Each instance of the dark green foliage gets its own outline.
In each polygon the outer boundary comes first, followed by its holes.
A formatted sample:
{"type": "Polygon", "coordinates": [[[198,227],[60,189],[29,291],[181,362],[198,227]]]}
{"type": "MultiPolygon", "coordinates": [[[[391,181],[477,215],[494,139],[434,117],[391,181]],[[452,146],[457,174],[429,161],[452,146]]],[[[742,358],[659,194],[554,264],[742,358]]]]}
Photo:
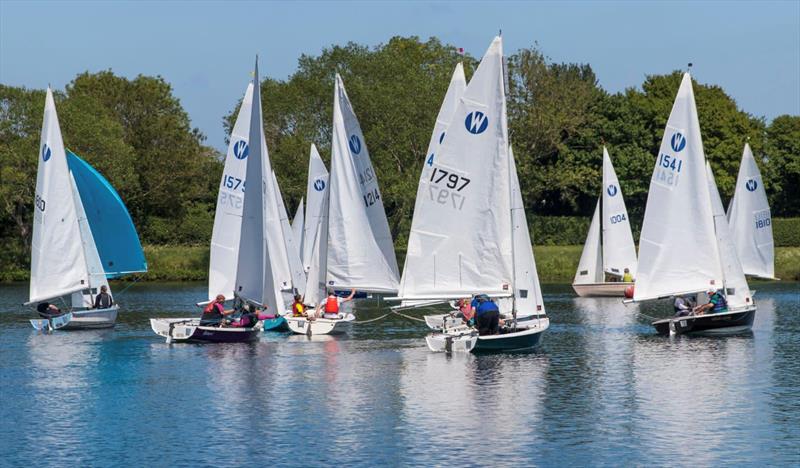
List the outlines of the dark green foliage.
{"type": "Polygon", "coordinates": [[[773,237],[774,241],[776,247],[800,247],[800,218],[772,218],[773,237]]]}

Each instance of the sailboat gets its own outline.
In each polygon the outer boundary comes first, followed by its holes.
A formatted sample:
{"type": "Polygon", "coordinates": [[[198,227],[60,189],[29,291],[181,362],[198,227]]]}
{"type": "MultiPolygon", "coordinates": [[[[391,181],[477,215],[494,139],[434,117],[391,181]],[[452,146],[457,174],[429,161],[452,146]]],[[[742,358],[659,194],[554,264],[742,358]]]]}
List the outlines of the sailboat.
{"type": "Polygon", "coordinates": [[[119,195],[105,178],[90,165],[74,153],[65,150],[52,92],[48,86],[46,97],[38,163],[31,256],[31,274],[29,300],[26,305],[36,304],[43,319],[31,319],[32,326],[38,330],[104,328],[113,327],[119,310],[117,303],[108,308],[93,309],[94,299],[102,285],[111,293],[107,280],[133,273],[147,272],[147,266],[139,239],[129,214],[119,195]],[[69,295],[71,304],[65,313],[52,315],[45,310],[50,301],[60,300],[69,295]]]}
{"type": "Polygon", "coordinates": [[[676,296],[695,294],[721,289],[729,309],[725,312],[669,318],[652,322],[658,334],[724,334],[737,333],[751,329],[756,308],[733,244],[725,214],[710,167],[706,163],[690,74],[685,72],[666,126],[650,185],[640,241],[638,276],[632,301],[640,302],[676,296]]]}
{"type": "MultiPolygon", "coordinates": [[[[219,294],[225,295],[226,299],[234,298],[248,305],[264,307],[269,311],[280,313],[283,309],[283,283],[274,276],[273,265],[279,264],[274,259],[287,248],[283,240],[275,186],[263,129],[257,60],[253,80],[245,96],[233,130],[226,160],[215,219],[215,227],[220,217],[225,217],[230,224],[229,228],[238,230],[238,236],[212,236],[212,260],[211,271],[217,271],[217,278],[225,279],[224,283],[215,283],[214,287],[231,289],[213,289],[209,284],[209,297],[219,294]],[[213,260],[226,253],[234,258],[235,262],[213,260]],[[228,205],[222,202],[232,197],[236,200],[228,205]],[[226,183],[232,175],[234,183],[226,183]]],[[[166,338],[168,342],[245,342],[255,340],[264,325],[260,322],[253,327],[201,326],[199,318],[178,318],[174,319],[151,319],[151,326],[154,332],[166,338]]],[[[219,220],[219,226],[226,226],[225,221],[219,220]]]]}
{"type": "Polygon", "coordinates": [[[579,296],[623,296],[626,288],[634,284],[631,282],[622,282],[625,269],[635,278],[637,266],[636,251],[621,188],[606,147],[603,146],[603,190],[596,206],[573,283],[573,288],[579,296]],[[617,281],[606,281],[607,275],[617,281]]]}
{"type": "Polygon", "coordinates": [[[762,178],[749,144],[745,143],[742,159],[739,170],[735,191],[728,210],[729,225],[738,256],[745,274],[764,279],[776,279],[774,275],[774,243],[771,222],[771,214],[762,178]]]}
{"type": "Polygon", "coordinates": [[[502,38],[496,37],[487,51],[469,84],[455,103],[446,134],[426,162],[428,174],[420,182],[404,270],[397,299],[412,304],[418,301],[442,302],[484,293],[497,299],[507,322],[502,334],[479,336],[474,328],[461,325],[452,326],[445,320],[441,331],[425,338],[432,351],[516,350],[530,348],[538,344],[549,323],[545,313],[514,159],[508,141],[502,46],[502,38]]]}
{"type": "MultiPolygon", "coordinates": [[[[307,277],[306,302],[315,306],[325,299],[327,290],[355,290],[374,293],[397,293],[399,274],[392,239],[383,205],[376,175],[371,162],[364,137],[338,72],[335,76],[330,184],[322,204],[307,277]]],[[[287,317],[290,330],[300,334],[323,334],[335,332],[337,325],[355,320],[353,313],[343,313],[335,319],[296,317],[287,317]]],[[[312,147],[312,162],[316,151],[312,147]]]]}

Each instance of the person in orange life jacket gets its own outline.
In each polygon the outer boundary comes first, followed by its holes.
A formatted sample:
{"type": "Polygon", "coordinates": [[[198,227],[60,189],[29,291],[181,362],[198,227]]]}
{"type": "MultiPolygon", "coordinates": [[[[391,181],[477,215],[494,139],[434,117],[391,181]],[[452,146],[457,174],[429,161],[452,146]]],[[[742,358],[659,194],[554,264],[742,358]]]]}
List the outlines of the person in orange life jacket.
{"type": "Polygon", "coordinates": [[[325,302],[318,305],[316,310],[318,316],[320,311],[324,306],[324,313],[323,317],[333,319],[340,318],[339,310],[339,306],[343,303],[351,301],[355,294],[355,289],[351,289],[351,294],[345,298],[337,297],[333,291],[330,292],[325,302]]]}
{"type": "Polygon", "coordinates": [[[220,325],[225,316],[233,313],[233,310],[226,311],[224,308],[225,295],[220,294],[216,296],[215,300],[208,304],[204,310],[200,321],[200,325],[203,326],[220,325]]]}
{"type": "Polygon", "coordinates": [[[292,305],[292,317],[307,317],[306,308],[305,304],[303,302],[303,297],[298,294],[294,294],[294,301],[292,305]]]}

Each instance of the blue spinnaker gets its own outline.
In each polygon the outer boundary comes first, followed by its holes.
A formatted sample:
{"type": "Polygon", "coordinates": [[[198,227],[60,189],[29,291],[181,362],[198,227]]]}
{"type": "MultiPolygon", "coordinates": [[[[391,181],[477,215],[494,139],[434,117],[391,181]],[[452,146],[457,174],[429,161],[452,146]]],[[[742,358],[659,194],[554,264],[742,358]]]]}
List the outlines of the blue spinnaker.
{"type": "Polygon", "coordinates": [[[71,151],[67,150],[68,166],[75,180],[96,246],[107,278],[112,279],[127,274],[147,271],[147,265],[139,238],[132,220],[122,200],[116,191],[106,179],[90,165],[71,151]]]}

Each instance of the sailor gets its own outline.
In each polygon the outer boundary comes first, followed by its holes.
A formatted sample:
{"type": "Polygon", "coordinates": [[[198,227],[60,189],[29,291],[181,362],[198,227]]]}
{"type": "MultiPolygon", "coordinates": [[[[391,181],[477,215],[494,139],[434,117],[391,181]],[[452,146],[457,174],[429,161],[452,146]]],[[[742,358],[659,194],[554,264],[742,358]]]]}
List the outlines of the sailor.
{"type": "Polygon", "coordinates": [[[42,302],[37,305],[37,311],[42,317],[49,318],[55,317],[61,315],[62,311],[58,307],[53,304],[46,302],[42,302]]]}
{"type": "Polygon", "coordinates": [[[203,326],[220,325],[225,316],[231,314],[233,310],[226,311],[224,308],[225,295],[220,294],[216,296],[215,300],[208,304],[204,310],[200,321],[200,325],[203,326]]]}
{"type": "Polygon", "coordinates": [[[675,311],[675,316],[679,317],[691,315],[693,307],[693,303],[688,297],[680,296],[676,296],[673,304],[675,311]]]}
{"type": "Polygon", "coordinates": [[[106,285],[102,285],[100,289],[100,293],[95,297],[94,308],[97,309],[107,309],[111,307],[114,303],[113,299],[110,295],[107,290],[108,289],[106,285]]]}
{"type": "Polygon", "coordinates": [[[458,309],[462,319],[465,324],[470,325],[474,325],[475,321],[474,318],[474,311],[471,306],[469,299],[459,299],[457,303],[458,309]]]}
{"type": "Polygon", "coordinates": [[[486,295],[481,295],[476,297],[477,302],[476,313],[476,319],[479,335],[491,335],[499,333],[499,310],[496,304],[486,295]]]}
{"type": "Polygon", "coordinates": [[[325,302],[318,305],[316,311],[318,316],[324,306],[324,318],[333,319],[340,318],[339,310],[339,306],[343,303],[351,301],[355,294],[355,289],[351,289],[351,293],[347,298],[342,298],[335,295],[334,291],[331,291],[325,302]]]}
{"type": "Polygon", "coordinates": [[[718,313],[727,311],[727,302],[720,290],[709,289],[708,294],[709,298],[709,302],[695,308],[695,315],[701,315],[705,313],[718,313]]]}
{"type": "Polygon", "coordinates": [[[228,326],[240,328],[247,327],[253,328],[256,325],[259,319],[255,306],[251,304],[242,314],[239,319],[232,321],[228,326]]]}
{"type": "Polygon", "coordinates": [[[292,305],[292,317],[307,317],[306,308],[305,304],[303,302],[303,298],[298,294],[294,294],[294,301],[292,305]]]}
{"type": "Polygon", "coordinates": [[[625,267],[627,268],[624,268],[624,274],[623,272],[622,282],[632,283],[634,280],[630,272],[629,268],[625,267]]]}

